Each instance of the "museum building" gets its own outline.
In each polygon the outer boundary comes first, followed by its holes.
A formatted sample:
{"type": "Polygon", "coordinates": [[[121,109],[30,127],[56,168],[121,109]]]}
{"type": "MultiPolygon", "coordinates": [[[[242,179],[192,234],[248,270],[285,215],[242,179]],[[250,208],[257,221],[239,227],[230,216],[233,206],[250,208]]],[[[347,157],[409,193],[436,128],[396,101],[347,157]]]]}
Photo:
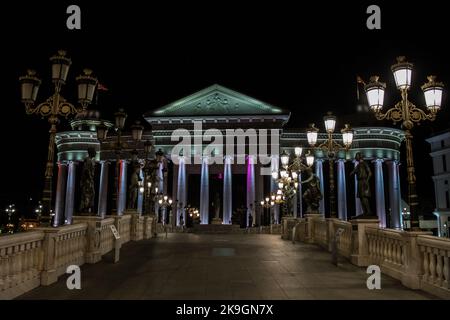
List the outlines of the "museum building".
{"type": "MultiPolygon", "coordinates": [[[[323,195],[318,212],[330,217],[329,195],[330,191],[330,163],[335,174],[336,212],[339,219],[346,220],[361,213],[361,205],[356,195],[356,178],[349,176],[355,165],[354,158],[357,152],[361,153],[372,171],[371,187],[372,193],[371,203],[382,227],[402,228],[401,188],[399,171],[400,163],[400,146],[405,134],[400,129],[375,126],[355,126],[352,145],[348,151],[339,151],[331,161],[323,152],[309,147],[305,129],[287,127],[291,112],[219,85],[213,85],[202,90],[164,106],[145,113],[143,117],[151,130],[144,130],[140,140],[133,139],[128,122],[120,136],[120,153],[117,147],[118,135],[113,123],[101,119],[98,112],[93,111],[85,112],[71,121],[71,130],[57,133],[56,139],[58,166],[53,225],[71,224],[74,215],[78,215],[80,207],[80,187],[82,170],[90,148],[96,150],[95,183],[95,204],[91,214],[103,217],[110,215],[121,215],[132,209],[143,215],[150,211],[146,207],[146,197],[152,196],[151,211],[158,213],[158,221],[179,227],[193,225],[189,213],[192,208],[198,208],[200,224],[240,224],[243,228],[249,225],[249,214],[253,225],[279,224],[283,213],[278,203],[270,207],[270,220],[265,219],[266,208],[258,204],[277,190],[277,184],[270,173],[279,170],[279,157],[284,151],[292,155],[297,146],[314,153],[313,169],[320,181],[320,187],[323,195]],[[149,194],[145,174],[146,159],[158,159],[155,165],[155,178],[149,194]],[[101,125],[110,127],[105,141],[98,141],[96,128],[101,125]],[[140,186],[135,198],[130,197],[132,178],[137,173],[140,186]],[[180,148],[181,136],[189,137],[191,143],[180,148]],[[151,153],[146,153],[145,141],[152,142],[151,153]],[[162,207],[154,198],[164,199],[165,203],[162,207]],[[166,201],[169,197],[172,201],[169,206],[166,201]]],[[[291,212],[285,213],[301,218],[306,212],[300,183],[299,189],[294,198],[291,212]]],[[[318,143],[327,139],[327,133],[318,133],[318,143]]],[[[335,141],[342,141],[342,134],[334,133],[335,141]]]]}

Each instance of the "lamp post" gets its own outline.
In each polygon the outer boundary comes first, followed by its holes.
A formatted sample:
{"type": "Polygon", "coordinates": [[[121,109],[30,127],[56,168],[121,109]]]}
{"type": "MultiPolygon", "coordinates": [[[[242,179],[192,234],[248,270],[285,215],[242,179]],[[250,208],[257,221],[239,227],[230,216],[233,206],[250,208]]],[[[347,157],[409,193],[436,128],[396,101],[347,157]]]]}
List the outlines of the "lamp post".
{"type": "Polygon", "coordinates": [[[327,134],[327,139],[322,143],[316,147],[319,129],[313,124],[307,129],[307,139],[310,146],[316,150],[320,150],[327,155],[329,166],[329,193],[330,217],[335,218],[336,216],[335,184],[334,177],[334,161],[337,153],[341,151],[348,151],[352,143],[354,134],[349,124],[345,124],[345,127],[341,130],[343,143],[341,144],[335,141],[333,134],[335,130],[336,122],[336,117],[329,111],[326,116],[323,117],[325,129],[327,134]]]}
{"type": "MultiPolygon", "coordinates": [[[[115,184],[116,188],[114,189],[113,198],[116,205],[116,214],[119,214],[119,201],[120,201],[119,197],[120,187],[119,183],[120,167],[120,163],[122,151],[126,144],[122,140],[122,132],[124,128],[127,115],[122,108],[120,109],[114,114],[115,118],[115,122],[113,128],[117,132],[117,137],[114,146],[114,152],[116,157],[115,180],[115,184]]],[[[97,134],[97,138],[102,144],[106,139],[107,135],[108,127],[103,124],[96,126],[97,134]]]]}
{"type": "Polygon", "coordinates": [[[383,113],[382,110],[384,101],[385,83],[379,82],[379,76],[372,76],[369,83],[365,84],[359,77],[358,82],[363,83],[369,106],[374,113],[377,120],[392,120],[395,125],[398,121],[402,123],[402,128],[405,132],[406,154],[407,166],[408,200],[410,211],[410,230],[420,230],[417,208],[418,206],[418,199],[416,191],[416,180],[414,163],[412,142],[413,136],[411,132],[415,124],[425,120],[434,121],[437,113],[440,109],[442,101],[443,85],[441,82],[436,82],[436,76],[427,76],[428,82],[421,86],[423,91],[425,100],[426,112],[421,108],[416,107],[408,98],[408,93],[411,86],[411,81],[413,64],[406,61],[404,56],[397,57],[397,63],[391,66],[397,88],[400,92],[402,100],[383,113]]]}
{"type": "Polygon", "coordinates": [[[162,220],[163,220],[162,223],[165,224],[167,223],[167,208],[171,208],[172,204],[173,201],[167,195],[163,195],[158,201],[159,207],[163,208],[165,212],[165,213],[162,220]]]}
{"type": "Polygon", "coordinates": [[[278,189],[275,194],[271,195],[274,197],[273,201],[277,204],[284,204],[284,208],[288,215],[290,215],[290,201],[294,196],[298,196],[297,192],[299,187],[301,172],[307,168],[312,166],[314,162],[314,156],[308,151],[304,157],[302,157],[303,149],[302,147],[294,147],[294,156],[291,160],[291,156],[284,150],[280,157],[282,169],[278,172],[272,172],[272,178],[276,180],[278,185],[278,189]],[[306,161],[306,166],[302,161],[306,161]]]}
{"type": "Polygon", "coordinates": [[[11,220],[12,215],[14,215],[16,210],[14,204],[10,204],[5,210],[6,213],[8,217],[8,221],[6,225],[7,229],[7,232],[10,234],[14,233],[14,225],[11,220]]]}
{"type": "Polygon", "coordinates": [[[275,204],[274,200],[271,200],[270,197],[266,197],[265,199],[260,201],[260,204],[263,209],[263,225],[267,226],[268,225],[270,224],[270,208],[274,206],[275,204]],[[269,215],[266,213],[269,212],[269,215]]]}
{"type": "Polygon", "coordinates": [[[67,101],[61,94],[62,88],[66,81],[69,69],[72,62],[66,55],[65,51],[59,49],[58,53],[50,58],[52,69],[52,80],[54,87],[53,93],[43,102],[36,105],[36,101],[41,81],[33,70],[28,70],[26,75],[19,78],[21,89],[21,101],[25,106],[26,114],[30,115],[35,114],[48,119],[50,126],[50,131],[47,160],[45,174],[45,178],[43,194],[43,209],[48,224],[49,214],[52,209],[52,186],[54,161],[55,139],[60,116],[67,117],[78,113],[86,109],[92,101],[97,83],[97,79],[92,74],[91,69],[84,69],[82,75],[76,77],[78,92],[78,101],[81,107],[77,107],[67,101]]]}

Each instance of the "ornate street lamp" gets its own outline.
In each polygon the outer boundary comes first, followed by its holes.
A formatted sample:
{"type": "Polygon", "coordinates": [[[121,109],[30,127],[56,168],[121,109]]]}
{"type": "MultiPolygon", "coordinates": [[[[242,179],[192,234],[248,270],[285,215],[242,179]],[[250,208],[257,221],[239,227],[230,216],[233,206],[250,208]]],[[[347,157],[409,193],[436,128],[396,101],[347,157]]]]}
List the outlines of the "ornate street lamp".
{"type": "Polygon", "coordinates": [[[278,183],[278,190],[271,196],[273,197],[272,201],[276,204],[284,204],[284,211],[290,216],[290,202],[293,197],[298,195],[298,188],[301,181],[299,181],[302,171],[313,165],[314,161],[314,156],[309,152],[302,158],[303,148],[301,147],[294,147],[294,156],[291,161],[291,155],[284,150],[280,156],[281,168],[279,172],[272,172],[272,178],[278,183]],[[301,161],[306,160],[306,165],[301,161]]]}
{"type": "Polygon", "coordinates": [[[260,201],[260,204],[263,209],[263,224],[266,225],[270,225],[271,221],[270,217],[270,208],[274,206],[275,204],[274,200],[270,200],[272,199],[270,197],[266,197],[265,199],[260,201]],[[268,212],[269,214],[267,214],[268,212]]]}
{"type": "Polygon", "coordinates": [[[327,156],[329,164],[329,182],[330,188],[329,190],[330,194],[329,198],[330,206],[330,217],[336,217],[335,198],[334,164],[335,155],[340,151],[348,151],[352,144],[354,135],[353,131],[347,123],[342,131],[341,129],[343,143],[340,144],[334,140],[333,135],[336,126],[337,118],[329,111],[325,117],[323,118],[325,129],[327,133],[327,140],[318,146],[316,147],[319,129],[312,123],[307,130],[307,139],[310,146],[325,153],[327,156]]]}
{"type": "Polygon", "coordinates": [[[50,131],[47,161],[45,173],[45,183],[43,193],[43,210],[48,224],[52,207],[52,187],[54,160],[55,138],[60,116],[67,117],[78,113],[85,110],[92,100],[98,80],[92,74],[91,70],[85,69],[83,75],[76,78],[78,85],[78,100],[82,107],[77,107],[67,101],[60,93],[63,86],[66,82],[71,63],[71,59],[67,57],[65,51],[59,49],[58,53],[50,58],[52,75],[52,82],[54,86],[54,92],[42,103],[35,105],[41,81],[33,70],[28,70],[26,75],[19,78],[19,82],[21,87],[21,101],[25,105],[26,115],[36,114],[48,119],[50,126],[50,131]]]}
{"type": "Polygon", "coordinates": [[[436,82],[436,76],[427,76],[428,82],[421,87],[424,94],[426,111],[421,108],[416,107],[408,98],[408,92],[411,86],[411,80],[413,64],[406,61],[405,56],[397,57],[397,63],[391,67],[397,88],[401,94],[401,101],[390,108],[384,113],[382,111],[384,99],[385,84],[378,81],[380,77],[376,76],[371,77],[368,85],[359,78],[359,82],[363,84],[369,105],[377,120],[392,120],[395,125],[398,121],[402,123],[402,128],[405,132],[407,168],[408,194],[408,201],[410,208],[410,226],[411,230],[420,230],[417,208],[418,206],[418,197],[416,191],[416,181],[412,147],[412,136],[411,131],[415,124],[425,120],[435,121],[437,112],[441,109],[443,86],[442,82],[436,82]]]}

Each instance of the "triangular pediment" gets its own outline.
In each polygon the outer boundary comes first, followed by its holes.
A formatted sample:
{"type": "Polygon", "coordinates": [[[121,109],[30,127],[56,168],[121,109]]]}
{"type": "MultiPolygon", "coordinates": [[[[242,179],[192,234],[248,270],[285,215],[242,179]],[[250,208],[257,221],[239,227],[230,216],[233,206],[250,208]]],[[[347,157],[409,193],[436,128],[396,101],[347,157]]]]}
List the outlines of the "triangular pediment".
{"type": "Polygon", "coordinates": [[[216,84],[171,103],[154,111],[146,113],[145,117],[173,117],[206,116],[217,116],[222,115],[226,116],[237,115],[288,115],[289,111],[284,110],[240,93],[216,84]]]}

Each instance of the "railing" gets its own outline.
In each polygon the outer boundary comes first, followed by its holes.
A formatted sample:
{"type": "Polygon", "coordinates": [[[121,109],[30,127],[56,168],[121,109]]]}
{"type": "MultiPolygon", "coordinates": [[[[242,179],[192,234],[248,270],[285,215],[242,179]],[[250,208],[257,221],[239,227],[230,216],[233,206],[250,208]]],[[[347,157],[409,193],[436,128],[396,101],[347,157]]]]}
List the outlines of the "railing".
{"type": "Polygon", "coordinates": [[[417,238],[417,243],[420,249],[422,260],[422,271],[423,271],[421,280],[425,285],[437,288],[447,292],[450,288],[449,272],[450,246],[450,239],[430,236],[422,236],[417,238]]]}
{"type": "Polygon", "coordinates": [[[112,218],[106,218],[101,221],[100,232],[100,249],[101,255],[103,255],[107,253],[113,249],[114,247],[114,236],[111,230],[111,225],[115,224],[114,223],[114,219],[112,218]]]}
{"type": "Polygon", "coordinates": [[[87,224],[83,223],[69,226],[65,226],[60,229],[56,235],[55,240],[55,251],[54,255],[56,271],[57,276],[64,274],[69,265],[76,265],[80,266],[85,263],[86,241],[87,224]]]}
{"type": "Polygon", "coordinates": [[[0,237],[0,298],[5,299],[12,295],[16,296],[32,289],[40,285],[40,272],[42,269],[42,247],[45,233],[34,231],[32,232],[12,235],[0,237]]]}
{"type": "Polygon", "coordinates": [[[314,219],[313,222],[313,233],[314,241],[321,246],[325,248],[328,248],[328,234],[327,229],[328,229],[326,220],[322,218],[318,218],[320,219],[314,219]]]}
{"type": "Polygon", "coordinates": [[[405,239],[402,235],[403,231],[388,229],[384,229],[368,227],[366,231],[366,235],[368,243],[368,249],[371,260],[376,263],[388,263],[400,268],[404,267],[405,260],[404,255],[405,246],[406,244],[405,239]]]}
{"type": "Polygon", "coordinates": [[[121,239],[121,243],[123,244],[130,241],[131,223],[131,215],[123,215],[120,220],[119,231],[118,229],[121,239]]]}
{"type": "Polygon", "coordinates": [[[360,266],[379,265],[381,272],[401,281],[404,286],[414,289],[420,289],[443,298],[450,299],[450,239],[435,237],[428,232],[408,232],[397,230],[379,228],[377,220],[364,219],[348,222],[335,219],[325,219],[317,215],[312,216],[299,220],[296,225],[295,240],[318,244],[327,250],[331,250],[337,230],[342,229],[337,243],[338,253],[354,264],[360,266]]]}
{"type": "Polygon", "coordinates": [[[342,229],[342,233],[340,234],[338,243],[337,244],[338,253],[343,256],[349,259],[352,253],[353,246],[352,241],[352,226],[350,222],[343,221],[335,219],[333,219],[333,228],[335,233],[338,229],[342,229]]]}

